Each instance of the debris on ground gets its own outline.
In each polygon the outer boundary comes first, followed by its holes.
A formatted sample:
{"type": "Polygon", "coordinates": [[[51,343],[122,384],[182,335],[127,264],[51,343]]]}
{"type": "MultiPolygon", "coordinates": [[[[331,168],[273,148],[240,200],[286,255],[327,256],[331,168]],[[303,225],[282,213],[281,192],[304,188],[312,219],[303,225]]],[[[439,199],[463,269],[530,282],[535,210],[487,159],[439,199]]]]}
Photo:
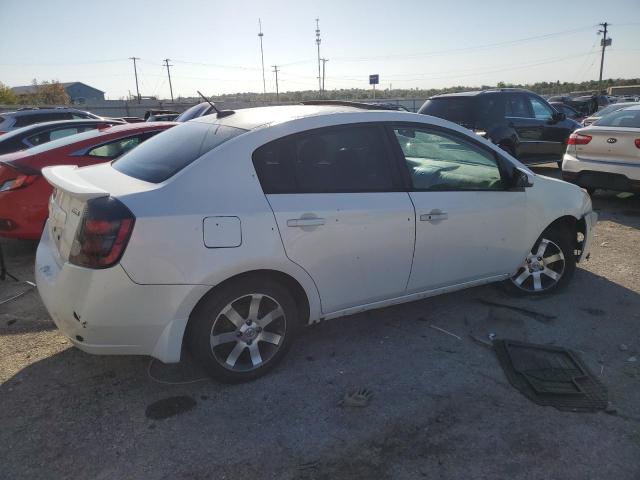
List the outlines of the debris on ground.
{"type": "Polygon", "coordinates": [[[507,309],[518,312],[528,317],[538,321],[545,324],[557,318],[557,316],[543,313],[526,308],[500,302],[478,298],[477,301],[485,305],[507,309]]]}
{"type": "Polygon", "coordinates": [[[575,352],[561,347],[526,343],[510,340],[496,340],[493,345],[499,361],[511,385],[536,404],[544,406],[552,406],[562,411],[585,412],[593,412],[606,409],[609,404],[607,389],[590,371],[575,352]]]}
{"type": "Polygon", "coordinates": [[[631,356],[627,358],[627,362],[637,362],[637,357],[635,356],[631,356]]]}
{"type": "Polygon", "coordinates": [[[622,351],[626,351],[628,350],[628,346],[625,344],[620,344],[619,346],[619,350],[622,351]]]}
{"type": "Polygon", "coordinates": [[[370,402],[373,396],[373,392],[365,388],[361,388],[350,392],[347,392],[339,403],[340,406],[347,407],[366,407],[370,402]]]}
{"type": "Polygon", "coordinates": [[[429,325],[430,328],[434,329],[451,336],[457,338],[458,340],[462,340],[462,338],[461,337],[442,328],[434,325],[429,325]]]}

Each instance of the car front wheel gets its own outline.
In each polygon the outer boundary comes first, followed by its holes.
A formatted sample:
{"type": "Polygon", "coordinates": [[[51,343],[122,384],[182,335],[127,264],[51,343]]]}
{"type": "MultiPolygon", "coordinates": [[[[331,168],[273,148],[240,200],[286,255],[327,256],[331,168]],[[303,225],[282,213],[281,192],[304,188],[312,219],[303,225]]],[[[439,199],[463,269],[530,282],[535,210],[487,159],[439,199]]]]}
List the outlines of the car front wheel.
{"type": "Polygon", "coordinates": [[[192,353],[212,377],[226,383],[238,383],[253,380],[265,374],[277,365],[290,347],[299,322],[296,304],[292,296],[284,286],[267,278],[257,277],[233,281],[210,293],[193,312],[187,335],[188,344],[192,353]]]}
{"type": "Polygon", "coordinates": [[[550,293],[560,290],[566,286],[575,272],[576,264],[576,259],[574,255],[574,243],[570,234],[566,229],[548,228],[540,237],[515,273],[508,282],[511,290],[517,293],[535,295],[550,293]]]}

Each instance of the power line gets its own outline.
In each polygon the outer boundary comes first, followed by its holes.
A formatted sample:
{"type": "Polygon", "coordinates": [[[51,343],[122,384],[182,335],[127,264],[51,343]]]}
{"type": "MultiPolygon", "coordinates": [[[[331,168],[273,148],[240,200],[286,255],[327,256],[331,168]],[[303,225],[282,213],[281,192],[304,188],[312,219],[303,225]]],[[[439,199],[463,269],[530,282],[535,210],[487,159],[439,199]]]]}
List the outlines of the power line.
{"type": "Polygon", "coordinates": [[[133,61],[135,79],[137,96],[138,103],[140,103],[141,99],[139,90],[138,79],[136,61],[140,59],[139,57],[129,57],[129,59],[133,61]]]}

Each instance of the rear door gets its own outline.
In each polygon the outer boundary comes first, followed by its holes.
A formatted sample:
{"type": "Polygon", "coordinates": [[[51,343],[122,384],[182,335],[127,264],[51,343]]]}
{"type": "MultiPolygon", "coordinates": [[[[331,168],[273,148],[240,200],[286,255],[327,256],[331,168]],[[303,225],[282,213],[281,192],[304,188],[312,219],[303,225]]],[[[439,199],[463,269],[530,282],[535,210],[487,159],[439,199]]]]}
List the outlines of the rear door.
{"type": "Polygon", "coordinates": [[[400,175],[392,158],[383,126],[369,124],[358,124],[312,130],[268,143],[254,152],[253,161],[264,191],[274,213],[287,256],[310,274],[319,290],[323,312],[327,313],[402,295],[408,281],[413,253],[415,228],[413,207],[407,193],[400,188],[400,175]]]}
{"type": "Polygon", "coordinates": [[[494,151],[455,131],[417,124],[391,125],[391,134],[398,142],[397,153],[405,167],[410,189],[410,195],[416,211],[416,229],[414,261],[408,287],[408,293],[447,287],[514,272],[522,260],[523,249],[526,194],[523,189],[516,191],[508,189],[503,170],[494,151]]]}
{"type": "Polygon", "coordinates": [[[518,159],[524,163],[534,163],[546,161],[543,154],[542,156],[540,145],[543,139],[544,126],[544,122],[535,118],[528,96],[524,93],[516,92],[506,94],[506,101],[505,116],[508,126],[516,131],[519,140],[516,146],[516,155],[518,159]]]}

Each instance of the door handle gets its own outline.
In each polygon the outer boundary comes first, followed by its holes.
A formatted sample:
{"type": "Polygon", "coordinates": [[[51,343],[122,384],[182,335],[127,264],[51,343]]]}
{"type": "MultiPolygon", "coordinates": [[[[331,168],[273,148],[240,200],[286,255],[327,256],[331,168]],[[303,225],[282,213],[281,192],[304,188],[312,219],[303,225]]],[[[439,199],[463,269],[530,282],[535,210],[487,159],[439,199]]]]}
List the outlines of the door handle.
{"type": "Polygon", "coordinates": [[[287,227],[298,227],[319,226],[325,224],[325,219],[315,217],[317,218],[305,218],[291,219],[287,220],[287,227]]]}
{"type": "Polygon", "coordinates": [[[424,214],[420,215],[420,221],[424,221],[435,222],[444,220],[448,219],[448,214],[439,210],[435,209],[437,210],[433,210],[427,214],[424,214]]]}

